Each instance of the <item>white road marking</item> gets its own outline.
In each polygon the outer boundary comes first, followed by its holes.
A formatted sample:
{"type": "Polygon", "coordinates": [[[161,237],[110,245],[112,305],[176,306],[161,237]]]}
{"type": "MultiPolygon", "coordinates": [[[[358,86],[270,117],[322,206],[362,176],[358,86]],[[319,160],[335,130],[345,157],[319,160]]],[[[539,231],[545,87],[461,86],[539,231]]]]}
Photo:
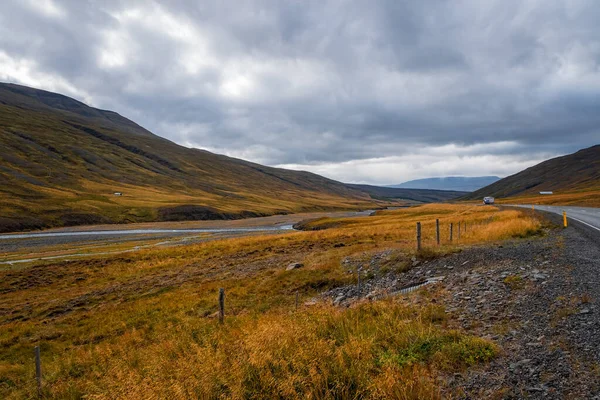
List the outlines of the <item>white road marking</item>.
{"type": "Polygon", "coordinates": [[[569,218],[579,222],[590,227],[599,231],[600,231],[600,228],[599,228],[588,223],[573,217],[568,217],[570,216],[566,217],[569,218]]]}
{"type": "MultiPolygon", "coordinates": [[[[535,209],[541,211],[545,211],[561,215],[562,213],[561,211],[567,211],[567,218],[574,220],[592,228],[596,230],[600,231],[600,228],[582,220],[569,215],[569,213],[581,213],[592,214],[592,216],[597,216],[597,210],[587,210],[581,207],[580,208],[572,207],[567,207],[563,208],[559,212],[558,210],[560,206],[544,206],[540,205],[535,207],[535,209]]],[[[526,208],[530,208],[532,205],[516,205],[517,207],[526,208]]]]}

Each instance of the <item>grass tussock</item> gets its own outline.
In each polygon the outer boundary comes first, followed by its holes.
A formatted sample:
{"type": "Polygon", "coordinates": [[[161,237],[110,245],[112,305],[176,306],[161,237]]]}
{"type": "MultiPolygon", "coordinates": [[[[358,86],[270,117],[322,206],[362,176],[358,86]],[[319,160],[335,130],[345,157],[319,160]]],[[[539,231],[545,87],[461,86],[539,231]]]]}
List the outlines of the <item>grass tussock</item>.
{"type": "Polygon", "coordinates": [[[348,310],[320,307],[293,314],[268,313],[256,319],[234,321],[222,328],[213,326],[200,330],[192,321],[164,330],[149,344],[140,348],[147,340],[141,332],[135,331],[124,335],[119,346],[98,346],[80,351],[71,364],[63,367],[76,376],[93,364],[97,378],[90,386],[83,384],[73,386],[67,381],[54,387],[61,393],[90,393],[92,398],[102,399],[115,397],[135,399],[156,398],[232,398],[347,399],[351,398],[400,399],[440,398],[439,383],[435,382],[438,371],[458,371],[493,358],[497,351],[496,346],[488,341],[445,328],[444,321],[430,316],[439,314],[426,307],[421,309],[390,301],[374,303],[365,303],[348,310]]]}
{"type": "Polygon", "coordinates": [[[390,300],[343,309],[326,306],[302,307],[294,312],[295,293],[300,293],[300,303],[329,288],[352,283],[355,277],[345,271],[341,261],[347,257],[359,258],[391,248],[393,252],[383,265],[387,270],[406,271],[411,256],[436,257],[466,246],[528,235],[538,231],[541,223],[521,211],[501,211],[496,208],[449,205],[432,205],[343,220],[338,227],[314,231],[223,240],[179,247],[147,250],[118,256],[19,266],[0,271],[0,398],[18,399],[36,396],[32,352],[35,345],[41,345],[46,399],[167,398],[435,398],[440,396],[440,374],[461,370],[490,359],[497,352],[492,343],[452,329],[442,307],[409,306],[390,300]],[[217,323],[217,291],[222,286],[226,292],[226,321],[222,327],[217,323]],[[449,223],[466,223],[468,228],[450,242],[447,229],[449,223]],[[418,256],[415,251],[415,222],[422,222],[423,252],[418,256]],[[441,247],[435,243],[435,218],[439,218],[443,233],[441,247]],[[286,272],[286,266],[292,262],[303,262],[302,268],[286,272]]]}

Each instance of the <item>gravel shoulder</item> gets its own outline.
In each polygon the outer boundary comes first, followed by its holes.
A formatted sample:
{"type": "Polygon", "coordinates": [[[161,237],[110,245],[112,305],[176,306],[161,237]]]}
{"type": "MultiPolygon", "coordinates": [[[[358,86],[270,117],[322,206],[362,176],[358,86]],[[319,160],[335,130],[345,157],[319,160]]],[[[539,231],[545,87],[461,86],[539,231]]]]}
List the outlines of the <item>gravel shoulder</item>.
{"type": "MultiPolygon", "coordinates": [[[[363,260],[345,260],[344,264],[350,274],[359,265],[363,266],[363,274],[377,277],[363,282],[360,298],[373,299],[387,295],[406,296],[407,301],[435,301],[444,306],[452,324],[473,334],[491,339],[502,348],[501,355],[487,365],[445,377],[447,397],[472,399],[600,399],[600,255],[600,236],[571,226],[566,229],[548,229],[543,236],[481,247],[473,247],[433,261],[408,260],[410,269],[403,273],[391,272],[377,276],[378,269],[394,255],[388,251],[373,255],[367,265],[363,260]],[[427,292],[427,296],[407,294],[406,287],[430,281],[416,292],[427,292]]],[[[349,306],[360,297],[358,289],[356,285],[331,290],[322,296],[341,306],[349,306]]],[[[547,216],[557,224],[559,217],[547,216]]]]}

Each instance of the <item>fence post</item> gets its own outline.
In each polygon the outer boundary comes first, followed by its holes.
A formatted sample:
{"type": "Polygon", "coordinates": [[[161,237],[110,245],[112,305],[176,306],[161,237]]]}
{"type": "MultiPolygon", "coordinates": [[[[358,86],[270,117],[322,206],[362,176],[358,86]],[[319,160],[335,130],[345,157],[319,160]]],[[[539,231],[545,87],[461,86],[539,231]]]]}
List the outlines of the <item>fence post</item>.
{"type": "Polygon", "coordinates": [[[454,240],[453,239],[453,223],[450,223],[450,241],[454,240]]]}
{"type": "Polygon", "coordinates": [[[361,291],[361,279],[360,275],[361,267],[359,266],[357,266],[357,285],[359,297],[360,297],[361,291]]]}
{"type": "Polygon", "coordinates": [[[41,364],[40,347],[36,345],[34,350],[35,356],[36,378],[37,382],[38,398],[41,399],[42,397],[42,379],[41,364]]]}
{"type": "Polygon", "coordinates": [[[295,296],[295,308],[297,311],[298,307],[299,299],[299,295],[298,291],[296,291],[295,296]]]}
{"type": "Polygon", "coordinates": [[[416,224],[416,231],[417,247],[417,251],[420,251],[421,249],[421,224],[422,223],[418,222],[416,224]]]}
{"type": "Polygon", "coordinates": [[[461,223],[459,220],[458,227],[458,235],[457,239],[460,240],[461,236],[461,223]]]}
{"type": "Polygon", "coordinates": [[[225,297],[225,292],[224,288],[220,288],[219,291],[219,322],[222,324],[224,321],[224,317],[225,297]]]}
{"type": "Polygon", "coordinates": [[[437,244],[439,247],[440,243],[440,234],[439,219],[436,219],[436,236],[437,244]]]}
{"type": "Polygon", "coordinates": [[[567,216],[566,211],[563,211],[563,222],[564,228],[567,228],[568,226],[567,216]]]}

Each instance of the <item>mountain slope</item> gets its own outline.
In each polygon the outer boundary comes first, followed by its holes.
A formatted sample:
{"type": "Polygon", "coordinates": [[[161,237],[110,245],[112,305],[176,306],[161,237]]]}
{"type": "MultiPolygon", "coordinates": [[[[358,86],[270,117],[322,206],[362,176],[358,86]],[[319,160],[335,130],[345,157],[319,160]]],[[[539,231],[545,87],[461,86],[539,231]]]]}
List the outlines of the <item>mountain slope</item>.
{"type": "Polygon", "coordinates": [[[190,149],[161,138],[114,112],[96,109],[63,95],[12,84],[0,84],[0,231],[17,230],[53,226],[108,222],[118,223],[163,220],[232,218],[320,209],[373,207],[373,200],[366,194],[347,187],[343,184],[311,173],[272,168],[196,149],[190,149]],[[115,196],[114,192],[122,192],[123,196],[115,196]]]}
{"type": "Polygon", "coordinates": [[[441,177],[420,179],[408,181],[397,185],[391,185],[388,187],[399,188],[423,189],[442,190],[450,190],[471,192],[491,184],[499,180],[500,178],[496,176],[466,177],[441,177]]]}
{"type": "Polygon", "coordinates": [[[391,200],[407,200],[424,203],[439,202],[447,201],[453,199],[463,196],[467,193],[463,191],[434,190],[422,189],[413,189],[395,188],[356,184],[347,184],[352,188],[366,192],[372,197],[376,199],[388,201],[391,200]]]}
{"type": "Polygon", "coordinates": [[[548,160],[476,191],[465,197],[467,199],[479,199],[485,196],[504,197],[535,195],[541,191],[552,191],[557,194],[596,190],[600,189],[600,145],[595,145],[572,154],[548,160]]]}

